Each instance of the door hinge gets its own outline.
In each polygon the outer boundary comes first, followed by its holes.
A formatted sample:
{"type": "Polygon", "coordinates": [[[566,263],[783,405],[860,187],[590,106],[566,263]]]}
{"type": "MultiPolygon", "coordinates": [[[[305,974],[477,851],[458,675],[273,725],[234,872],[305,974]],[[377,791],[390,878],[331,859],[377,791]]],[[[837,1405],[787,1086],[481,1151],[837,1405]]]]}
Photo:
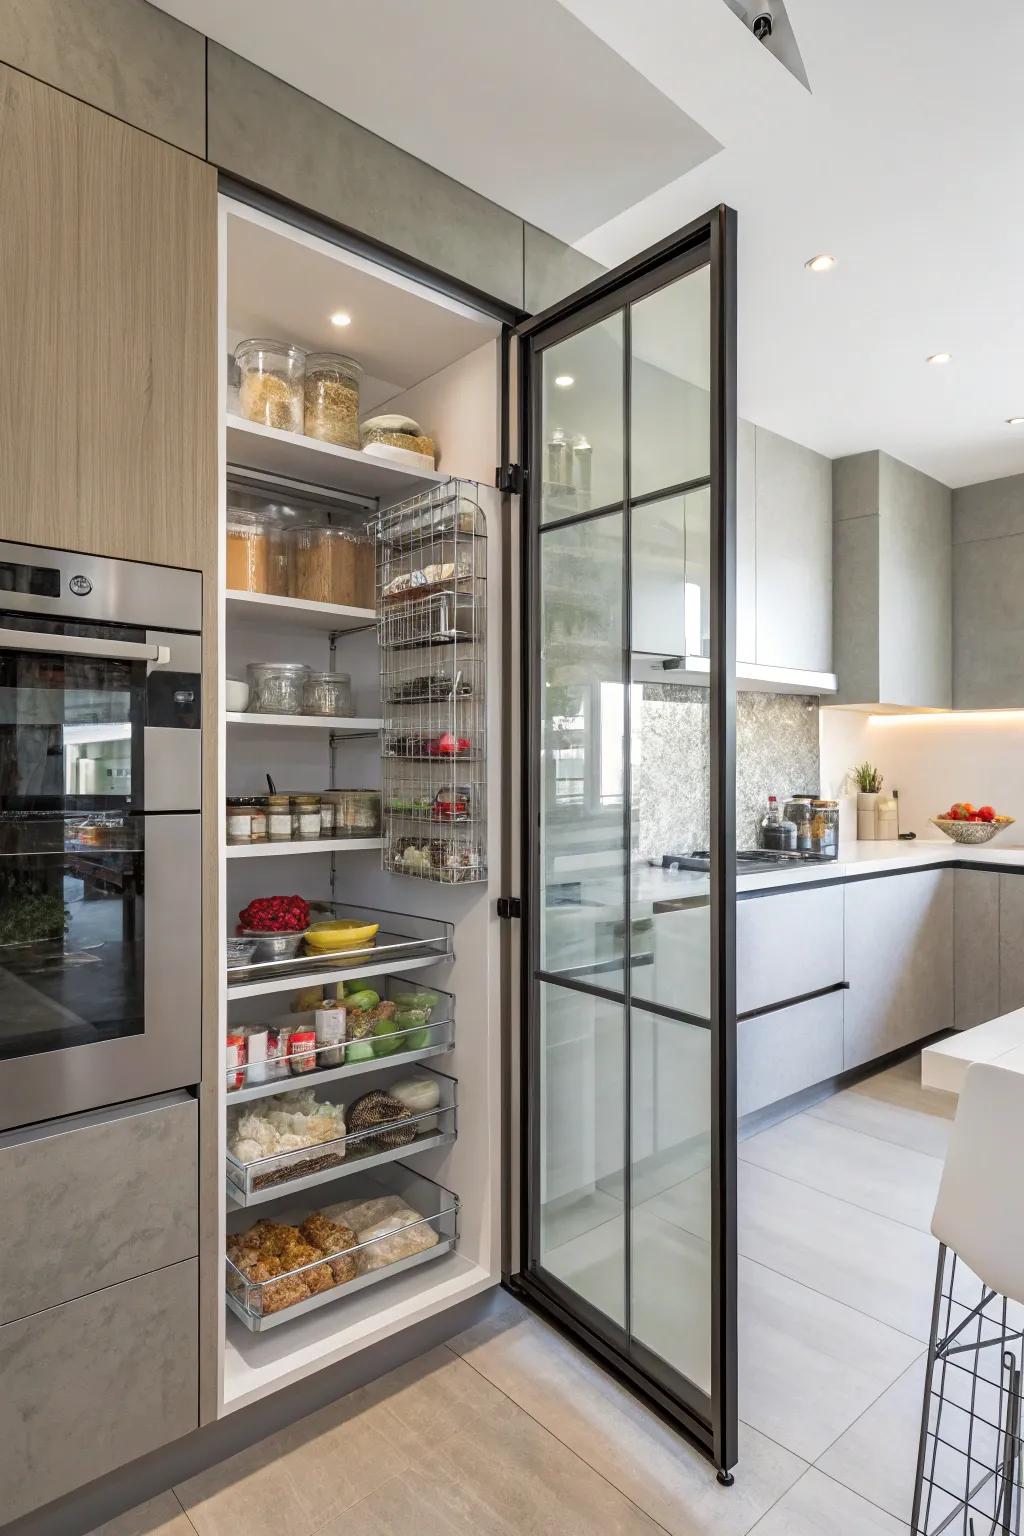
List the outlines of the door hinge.
{"type": "Polygon", "coordinates": [[[504,897],[497,900],[497,912],[499,917],[503,919],[522,919],[522,905],[519,897],[504,897]]]}
{"type": "Polygon", "coordinates": [[[496,488],[504,494],[522,495],[525,487],[525,475],[521,465],[513,464],[505,467],[496,469],[496,488]]]}

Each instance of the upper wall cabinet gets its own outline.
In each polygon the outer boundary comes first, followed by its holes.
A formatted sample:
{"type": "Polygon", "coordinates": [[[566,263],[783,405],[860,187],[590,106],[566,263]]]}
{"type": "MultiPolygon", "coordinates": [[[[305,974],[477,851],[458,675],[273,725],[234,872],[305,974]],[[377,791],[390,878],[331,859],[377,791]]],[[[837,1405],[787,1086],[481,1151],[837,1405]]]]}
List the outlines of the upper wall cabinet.
{"type": "Polygon", "coordinates": [[[957,489],[953,494],[953,703],[956,708],[1017,707],[1024,705],[1024,611],[1020,599],[1024,578],[1024,474],[957,489]]]}
{"type": "Polygon", "coordinates": [[[0,538],[207,570],[215,564],[217,431],[216,270],[216,173],[212,167],[4,66],[0,66],[0,330],[9,364],[0,382],[0,538]]]}
{"type": "MultiPolygon", "coordinates": [[[[749,622],[741,615],[737,634],[738,660],[754,660],[758,665],[823,672],[832,671],[832,500],[831,461],[822,455],[758,426],[754,428],[755,618],[755,657],[742,656],[742,643],[749,635],[749,622]]],[[[743,468],[743,433],[739,442],[737,592],[740,605],[745,584],[749,586],[748,552],[744,548],[743,468]]]]}
{"type": "Polygon", "coordinates": [[[950,708],[952,701],[951,492],[939,482],[877,450],[837,459],[833,466],[835,634],[835,653],[839,684],[836,703],[914,708],[950,708]]]}

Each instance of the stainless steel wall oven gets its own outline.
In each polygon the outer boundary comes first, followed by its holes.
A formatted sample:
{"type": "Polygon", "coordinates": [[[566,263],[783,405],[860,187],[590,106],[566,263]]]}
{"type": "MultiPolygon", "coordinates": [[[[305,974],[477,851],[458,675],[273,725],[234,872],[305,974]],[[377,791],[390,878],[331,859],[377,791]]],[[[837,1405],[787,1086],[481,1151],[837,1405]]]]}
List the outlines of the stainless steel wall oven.
{"type": "Polygon", "coordinates": [[[201,849],[201,577],[198,573],[0,542],[0,1130],[196,1083],[200,1075],[201,849]]]}

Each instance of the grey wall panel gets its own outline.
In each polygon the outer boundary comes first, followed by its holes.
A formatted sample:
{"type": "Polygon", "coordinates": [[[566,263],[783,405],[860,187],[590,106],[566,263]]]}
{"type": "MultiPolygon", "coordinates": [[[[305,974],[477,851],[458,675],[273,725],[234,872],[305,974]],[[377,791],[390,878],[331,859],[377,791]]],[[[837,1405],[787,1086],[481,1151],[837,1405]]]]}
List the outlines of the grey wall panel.
{"type": "Polygon", "coordinates": [[[738,1114],[744,1116],[843,1072],[843,992],[834,992],[779,1011],[737,1023],[737,1096],[738,1114]]]}
{"type": "Polygon", "coordinates": [[[1015,475],[953,490],[953,542],[957,544],[974,540],[1000,538],[1024,533],[1024,475],[1015,475]]]}
{"type": "Polygon", "coordinates": [[[547,232],[527,222],[524,227],[523,261],[524,265],[524,308],[531,314],[536,314],[559,302],[607,270],[604,266],[547,232]]]}
{"type": "Polygon", "coordinates": [[[0,1284],[0,1322],[11,1321],[197,1254],[198,1104],[185,1096],[59,1120],[34,1132],[10,1132],[0,1137],[0,1284]]]}
{"type": "Polygon", "coordinates": [[[209,46],[209,159],[225,170],[397,250],[519,308],[523,302],[523,223],[518,217],[212,41],[209,46]]]}
{"type": "Polygon", "coordinates": [[[205,37],[152,5],[133,0],[0,0],[0,60],[147,132],[201,157],[205,150],[205,37]]]}
{"type": "Polygon", "coordinates": [[[864,516],[835,522],[833,528],[834,662],[838,680],[837,704],[879,702],[879,520],[877,516],[864,516]]]}
{"type": "Polygon", "coordinates": [[[953,703],[956,708],[1013,707],[1024,704],[1024,606],[1020,603],[1024,582],[1024,534],[993,540],[974,541],[957,545],[953,586],[953,703]]]}
{"type": "Polygon", "coordinates": [[[14,1519],[188,1433],[198,1425],[197,1262],[189,1260],[0,1327],[0,1477],[4,1519],[14,1519]]]}
{"type": "Polygon", "coordinates": [[[951,657],[952,615],[951,491],[932,478],[884,453],[879,455],[881,516],[879,562],[880,619],[880,700],[890,704],[949,708],[952,702],[951,657]]]}
{"type": "Polygon", "coordinates": [[[1000,879],[999,872],[961,869],[954,872],[954,962],[955,1028],[970,1028],[998,1016],[1001,1010],[999,981],[1000,879]]]}
{"type": "Polygon", "coordinates": [[[833,516],[835,522],[877,514],[879,501],[879,454],[877,449],[843,457],[833,461],[833,516]]]}

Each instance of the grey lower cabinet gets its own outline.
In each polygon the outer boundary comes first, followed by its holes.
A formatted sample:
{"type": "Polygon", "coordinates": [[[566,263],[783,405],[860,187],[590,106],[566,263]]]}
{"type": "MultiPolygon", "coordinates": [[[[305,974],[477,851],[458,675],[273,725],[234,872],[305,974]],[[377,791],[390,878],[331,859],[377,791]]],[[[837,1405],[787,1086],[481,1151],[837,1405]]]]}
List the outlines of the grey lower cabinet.
{"type": "Polygon", "coordinates": [[[737,1029],[737,1113],[742,1117],[841,1073],[844,1066],[844,991],[836,991],[766,1014],[738,1021],[737,1029]]]}
{"type": "Polygon", "coordinates": [[[198,1262],[193,1258],[0,1327],[0,1486],[3,1490],[3,1518],[10,1521],[184,1435],[198,1426],[198,1262]]]}
{"type": "MultiPolygon", "coordinates": [[[[1001,1011],[1000,996],[1000,892],[1001,876],[995,871],[959,869],[954,872],[954,1024],[957,1029],[968,1029],[998,1016],[1001,1011]]],[[[1024,912],[1022,908],[1022,924],[1017,940],[1024,940],[1024,912]]],[[[1008,969],[1013,966],[1013,956],[1008,956],[1008,969]]]]}
{"type": "Polygon", "coordinates": [[[737,1010],[739,1014],[792,999],[844,981],[844,887],[838,885],[802,891],[798,889],[740,900],[737,904],[736,923],[737,981],[737,1010]]]}
{"type": "Polygon", "coordinates": [[[851,1069],[953,1025],[954,870],[928,870],[851,882],[845,886],[845,950],[847,990],[844,1007],[844,1069],[851,1069]]]}
{"type": "Polygon", "coordinates": [[[999,873],[998,878],[999,889],[998,964],[999,992],[998,1007],[992,1016],[1009,1012],[1024,1006],[1024,874],[999,873]]]}

